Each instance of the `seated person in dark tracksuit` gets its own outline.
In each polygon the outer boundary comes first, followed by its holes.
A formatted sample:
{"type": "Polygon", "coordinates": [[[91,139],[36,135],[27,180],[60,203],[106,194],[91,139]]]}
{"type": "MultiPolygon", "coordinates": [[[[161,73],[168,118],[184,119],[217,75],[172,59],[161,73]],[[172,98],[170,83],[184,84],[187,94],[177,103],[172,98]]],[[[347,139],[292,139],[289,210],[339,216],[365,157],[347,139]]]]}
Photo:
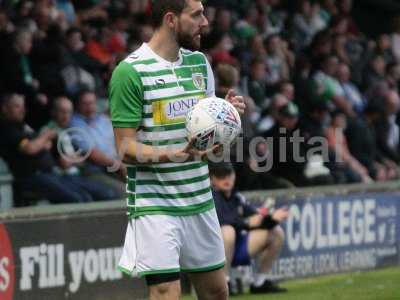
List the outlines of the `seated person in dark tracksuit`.
{"type": "Polygon", "coordinates": [[[227,163],[221,163],[219,164],[211,164],[210,169],[211,181],[213,189],[213,195],[223,237],[227,262],[225,268],[228,284],[231,287],[229,279],[229,270],[231,266],[245,265],[250,264],[251,258],[258,257],[259,259],[258,272],[255,276],[254,281],[250,288],[251,293],[282,292],[286,290],[278,286],[274,283],[268,280],[267,272],[271,269],[274,260],[278,257],[284,242],[284,233],[279,223],[285,220],[289,214],[287,208],[279,208],[271,215],[261,213],[253,206],[246,202],[244,196],[234,190],[235,180],[235,173],[231,164],[227,163]]]}

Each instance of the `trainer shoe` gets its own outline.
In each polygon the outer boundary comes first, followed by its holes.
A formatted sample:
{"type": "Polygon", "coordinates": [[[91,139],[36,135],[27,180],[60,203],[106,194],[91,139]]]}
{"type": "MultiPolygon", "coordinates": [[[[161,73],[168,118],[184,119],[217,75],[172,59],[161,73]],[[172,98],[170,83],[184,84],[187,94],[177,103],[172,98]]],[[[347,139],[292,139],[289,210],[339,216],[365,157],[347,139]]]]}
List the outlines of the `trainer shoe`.
{"type": "Polygon", "coordinates": [[[278,293],[287,292],[287,289],[285,288],[280,287],[275,283],[269,280],[266,280],[261,286],[257,286],[251,285],[250,288],[250,293],[254,294],[273,293],[278,293]]]}

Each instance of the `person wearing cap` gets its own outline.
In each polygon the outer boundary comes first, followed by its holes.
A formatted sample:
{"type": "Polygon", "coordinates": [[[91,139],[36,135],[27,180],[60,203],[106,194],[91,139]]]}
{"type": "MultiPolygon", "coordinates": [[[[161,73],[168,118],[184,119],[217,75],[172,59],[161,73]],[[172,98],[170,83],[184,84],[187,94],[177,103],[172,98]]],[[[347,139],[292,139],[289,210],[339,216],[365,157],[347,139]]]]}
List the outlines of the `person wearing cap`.
{"type": "MultiPolygon", "coordinates": [[[[305,166],[305,162],[296,161],[294,152],[295,150],[290,140],[293,136],[294,132],[298,126],[299,112],[297,105],[292,102],[290,102],[279,108],[276,115],[276,122],[272,128],[265,132],[263,136],[267,139],[266,149],[270,154],[267,159],[272,159],[272,167],[270,171],[274,176],[288,180],[297,186],[300,185],[305,185],[306,180],[303,174],[305,166]],[[285,141],[283,145],[281,141],[285,141]]],[[[304,153],[304,145],[300,144],[298,156],[303,157],[302,153],[304,153]]]]}
{"type": "Polygon", "coordinates": [[[259,257],[258,273],[255,275],[254,280],[250,287],[250,292],[255,294],[273,292],[283,292],[287,290],[280,287],[275,283],[269,280],[267,274],[270,270],[273,263],[279,255],[284,242],[284,233],[279,223],[283,222],[288,216],[288,210],[286,207],[277,209],[271,214],[266,213],[247,202],[244,196],[234,189],[236,176],[232,163],[219,163],[214,164],[210,163],[210,174],[213,191],[213,196],[224,242],[225,252],[227,262],[225,266],[225,272],[231,296],[234,293],[229,276],[230,266],[250,265],[252,258],[259,257]]]}

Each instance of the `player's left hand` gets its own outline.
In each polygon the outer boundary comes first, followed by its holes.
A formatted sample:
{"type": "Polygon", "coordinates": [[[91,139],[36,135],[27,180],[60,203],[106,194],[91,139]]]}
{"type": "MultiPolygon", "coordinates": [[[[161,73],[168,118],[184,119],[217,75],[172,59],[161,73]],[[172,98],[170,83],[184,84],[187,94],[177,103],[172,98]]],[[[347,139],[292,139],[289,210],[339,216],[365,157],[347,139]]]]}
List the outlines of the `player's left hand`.
{"type": "Polygon", "coordinates": [[[209,154],[213,153],[215,154],[221,151],[221,150],[223,146],[222,144],[217,144],[212,147],[212,148],[205,150],[201,151],[194,147],[195,142],[195,138],[192,138],[183,150],[175,154],[176,157],[185,159],[185,161],[189,160],[203,160],[207,159],[209,154]]]}
{"type": "Polygon", "coordinates": [[[237,110],[240,113],[238,114],[243,114],[246,107],[246,105],[244,101],[244,98],[245,97],[236,95],[236,92],[232,89],[230,89],[227,94],[225,98],[225,100],[229,101],[237,110]]]}

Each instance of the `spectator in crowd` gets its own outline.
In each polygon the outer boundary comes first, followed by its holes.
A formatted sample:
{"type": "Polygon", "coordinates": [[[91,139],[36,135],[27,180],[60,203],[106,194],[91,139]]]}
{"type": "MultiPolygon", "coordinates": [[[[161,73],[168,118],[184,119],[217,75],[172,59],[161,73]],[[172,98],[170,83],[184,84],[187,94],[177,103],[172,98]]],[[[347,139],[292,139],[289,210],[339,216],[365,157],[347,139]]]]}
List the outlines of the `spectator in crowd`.
{"type": "Polygon", "coordinates": [[[376,131],[377,141],[378,147],[380,151],[387,159],[388,163],[394,168],[396,168],[396,163],[399,164],[400,162],[400,128],[398,122],[398,115],[400,108],[400,100],[398,92],[394,90],[389,90],[385,95],[383,100],[384,102],[384,110],[382,116],[376,123],[376,131]]]}
{"type": "Polygon", "coordinates": [[[295,93],[295,102],[300,108],[301,112],[305,111],[312,94],[309,87],[310,83],[310,76],[312,69],[312,65],[310,60],[305,54],[297,56],[295,66],[296,71],[293,77],[292,84],[293,82],[295,93]]]}
{"type": "Polygon", "coordinates": [[[292,67],[294,61],[293,56],[287,48],[286,42],[282,41],[279,35],[272,35],[267,38],[265,43],[267,52],[266,64],[267,68],[267,84],[270,86],[276,86],[280,81],[284,80],[288,80],[290,76],[290,67],[292,67]]]}
{"type": "Polygon", "coordinates": [[[338,16],[346,20],[346,33],[355,36],[359,35],[359,31],[358,27],[351,14],[351,13],[353,6],[353,0],[340,0],[337,2],[338,10],[338,16]]]}
{"type": "MultiPolygon", "coordinates": [[[[149,42],[154,32],[153,26],[152,28],[149,24],[145,24],[141,27],[140,32],[140,40],[144,42],[149,42]]],[[[130,49],[132,52],[136,50],[136,48],[134,49],[130,49]]]]}
{"type": "Polygon", "coordinates": [[[68,132],[73,112],[73,103],[67,98],[62,96],[55,99],[52,111],[52,119],[44,128],[44,130],[48,129],[56,131],[58,135],[58,142],[53,144],[52,154],[57,163],[55,170],[56,174],[64,175],[71,183],[85,191],[96,201],[101,200],[111,200],[116,199],[120,196],[119,193],[112,188],[100,182],[81,176],[80,168],[84,165],[83,157],[78,156],[83,154],[76,151],[76,143],[74,140],[74,132],[69,130],[68,132]]]}
{"type": "Polygon", "coordinates": [[[350,152],[368,171],[370,177],[377,181],[384,181],[395,177],[394,170],[389,169],[384,163],[384,158],[377,147],[376,140],[377,140],[376,131],[374,125],[381,117],[383,113],[383,109],[381,104],[372,102],[368,104],[364,111],[362,118],[356,118],[350,119],[347,129],[345,133],[347,139],[350,152]]]}
{"type": "Polygon", "coordinates": [[[108,46],[108,42],[111,38],[112,31],[108,27],[99,25],[95,30],[93,35],[88,41],[85,46],[85,51],[90,57],[103,65],[107,65],[111,63],[114,58],[113,54],[108,46]]]}
{"type": "MultiPolygon", "coordinates": [[[[221,98],[225,98],[225,97],[231,89],[237,94],[244,94],[241,90],[239,85],[240,81],[240,74],[238,69],[231,65],[227,64],[219,64],[216,69],[216,78],[218,83],[216,89],[216,96],[221,98]]],[[[255,134],[255,130],[254,119],[258,117],[258,112],[256,111],[256,107],[253,101],[250,97],[245,97],[246,107],[247,108],[245,112],[241,117],[242,125],[242,131],[246,139],[251,139],[255,134]]]]}
{"type": "MultiPolygon", "coordinates": [[[[338,116],[337,123],[332,124],[325,120],[323,126],[340,127],[347,122],[346,135],[350,152],[369,172],[369,176],[375,180],[395,179],[399,162],[387,148],[389,142],[393,147],[394,118],[393,106],[387,99],[389,92],[398,91],[400,75],[400,17],[393,18],[393,32],[385,32],[379,23],[373,32],[361,32],[352,12],[353,0],[292,1],[272,0],[208,0],[205,7],[210,26],[203,34],[202,49],[209,59],[216,72],[216,91],[220,94],[232,87],[247,96],[247,112],[243,119],[245,147],[249,146],[249,139],[255,135],[255,127],[263,135],[274,126],[278,128],[281,117],[278,111],[290,101],[298,105],[301,124],[314,122],[309,111],[324,101],[330,111],[340,110],[346,114],[346,122],[338,116]],[[383,108],[379,119],[371,112],[363,113],[366,106],[383,108]],[[360,134],[351,139],[351,129],[360,134]],[[362,129],[368,130],[366,134],[361,134],[362,129]],[[218,64],[225,65],[218,71],[218,64]]],[[[23,94],[26,102],[26,123],[36,130],[50,121],[52,101],[62,94],[76,100],[81,90],[93,91],[90,97],[106,99],[108,82],[114,65],[122,58],[138,48],[141,43],[149,40],[154,30],[149,21],[151,0],[130,1],[92,1],[62,0],[56,1],[0,1],[0,61],[2,68],[0,75],[0,98],[7,94],[23,94]]],[[[105,127],[107,117],[81,117],[79,101],[73,123],[91,134],[100,134],[101,138],[94,138],[93,145],[97,145],[82,169],[82,174],[99,176],[114,183],[124,190],[123,183],[103,170],[116,159],[111,130],[97,130],[105,127]]],[[[257,173],[252,170],[259,165],[246,149],[246,163],[235,165],[241,177],[237,185],[242,189],[286,187],[294,185],[276,181],[270,172],[257,173]]],[[[260,144],[256,152],[261,155],[266,149],[260,144]]],[[[364,1],[359,1],[358,8],[364,7],[364,1]]],[[[309,162],[305,162],[305,169],[308,170],[309,162]]],[[[331,172],[335,170],[329,161],[331,172]]],[[[78,145],[84,151],[89,149],[78,145]]]]}
{"type": "Polygon", "coordinates": [[[318,101],[311,104],[308,111],[300,118],[299,127],[301,131],[301,135],[304,137],[306,145],[305,148],[317,157],[321,157],[323,161],[323,165],[329,169],[332,176],[330,178],[327,173],[324,179],[326,183],[330,183],[330,181],[337,183],[348,183],[351,181],[359,181],[357,176],[357,180],[350,176],[346,176],[351,172],[347,172],[347,166],[343,166],[336,156],[334,150],[332,151],[329,147],[329,142],[326,141],[326,131],[329,124],[329,107],[327,102],[322,101],[318,101]]]}
{"type": "Polygon", "coordinates": [[[226,34],[226,33],[230,34],[232,29],[232,14],[231,10],[221,7],[223,8],[218,9],[216,13],[215,24],[214,29],[215,27],[215,30],[221,33],[226,34]]]}
{"type": "Polygon", "coordinates": [[[247,90],[249,95],[259,107],[262,107],[265,102],[267,95],[266,75],[267,75],[265,62],[261,59],[256,58],[251,62],[250,69],[250,76],[246,79],[247,90]]]}
{"type": "Polygon", "coordinates": [[[47,96],[41,92],[40,88],[41,88],[39,80],[35,77],[31,62],[29,55],[32,49],[33,36],[28,30],[20,30],[14,35],[13,47],[7,51],[1,59],[2,72],[0,74],[0,79],[2,83],[3,93],[18,93],[24,95],[27,102],[27,121],[32,127],[37,128],[41,125],[43,113],[47,108],[48,100],[47,96]]]}
{"type": "Polygon", "coordinates": [[[84,151],[89,151],[88,162],[83,170],[83,174],[96,181],[100,181],[118,191],[121,198],[125,191],[125,185],[123,181],[125,180],[126,168],[117,160],[117,156],[114,139],[113,131],[110,119],[105,115],[97,113],[97,98],[95,93],[87,90],[82,90],[79,94],[77,101],[76,112],[73,116],[71,122],[71,127],[78,128],[84,133],[85,137],[89,139],[89,143],[80,143],[79,148],[84,151]],[[123,179],[119,179],[114,173],[106,171],[110,168],[115,169],[123,179]]]}
{"type": "Polygon", "coordinates": [[[381,55],[383,58],[386,64],[390,64],[396,61],[393,53],[392,51],[391,42],[390,38],[388,34],[381,34],[377,39],[375,53],[377,55],[381,55]]]}
{"type": "Polygon", "coordinates": [[[62,71],[62,75],[64,80],[67,93],[72,96],[76,96],[80,90],[84,88],[94,90],[96,86],[96,79],[98,80],[101,76],[101,71],[104,67],[103,65],[94,59],[88,56],[84,50],[85,46],[81,30],[75,27],[71,27],[65,34],[65,53],[64,62],[65,66],[62,71]]]}
{"type": "Polygon", "coordinates": [[[223,33],[215,31],[207,37],[208,42],[207,40],[206,44],[210,47],[209,54],[211,56],[212,62],[214,66],[218,65],[219,63],[223,63],[235,65],[237,62],[235,58],[231,54],[233,46],[233,41],[231,37],[228,33],[223,33]]]}
{"type": "Polygon", "coordinates": [[[333,50],[333,46],[332,35],[328,29],[320,31],[314,36],[310,45],[307,49],[307,51],[306,55],[311,64],[315,67],[318,67],[318,63],[319,64],[322,57],[325,57],[331,54],[333,50]]]}
{"type": "Polygon", "coordinates": [[[238,55],[242,64],[242,72],[244,76],[248,76],[251,74],[251,70],[252,62],[255,62],[256,60],[265,61],[267,53],[264,45],[264,41],[261,35],[258,34],[253,36],[253,37],[249,39],[248,43],[251,47],[244,47],[240,49],[237,49],[238,55]]]}
{"type": "MultiPolygon", "coordinates": [[[[282,0],[269,0],[263,3],[266,4],[262,7],[263,15],[259,17],[265,22],[265,29],[263,30],[265,35],[268,36],[272,34],[282,34],[285,29],[285,25],[288,16],[287,12],[281,9],[282,5],[282,0]]],[[[261,2],[263,1],[258,1],[261,2]]]]}
{"type": "MultiPolygon", "coordinates": [[[[296,157],[301,156],[305,152],[301,152],[295,155],[293,145],[290,141],[290,138],[293,137],[294,132],[297,128],[299,115],[298,109],[296,105],[292,103],[288,103],[279,109],[276,116],[276,124],[270,129],[264,133],[264,138],[272,138],[272,143],[268,143],[265,150],[270,153],[270,157],[267,158],[272,160],[272,165],[271,174],[277,177],[281,177],[290,181],[297,186],[305,185],[306,180],[304,177],[305,162],[296,161],[296,157]],[[285,147],[282,149],[279,143],[280,139],[285,141],[285,147]]],[[[303,148],[298,150],[301,151],[305,149],[303,148]]]]}
{"type": "Polygon", "coordinates": [[[365,71],[364,76],[363,83],[364,89],[370,88],[380,83],[385,81],[385,76],[386,64],[384,58],[380,55],[376,55],[371,58],[371,59],[365,71]]]}
{"type": "Polygon", "coordinates": [[[394,90],[399,91],[400,73],[400,64],[394,63],[390,63],[392,64],[388,64],[386,70],[386,78],[385,80],[388,85],[389,88],[394,90]]]}
{"type": "MultiPolygon", "coordinates": [[[[240,81],[240,74],[238,69],[231,65],[227,64],[219,64],[216,69],[215,75],[216,75],[217,82],[216,95],[217,97],[224,98],[227,93],[228,93],[230,89],[238,89],[238,88],[240,81]]],[[[240,91],[236,90],[237,94],[240,91]]]]}
{"type": "MultiPolygon", "coordinates": [[[[308,149],[306,142],[313,136],[321,136],[316,132],[311,131],[316,129],[310,126],[308,131],[302,128],[299,131],[299,111],[297,107],[294,103],[290,102],[280,108],[277,115],[277,123],[263,135],[267,138],[266,151],[270,153],[268,159],[272,161],[271,174],[277,177],[285,179],[297,186],[304,186],[318,184],[331,184],[333,180],[329,173],[329,170],[321,164],[312,164],[309,160],[311,156],[307,153],[308,149]]],[[[322,154],[314,153],[322,156],[322,154]]]]}
{"type": "Polygon", "coordinates": [[[68,23],[72,24],[75,23],[77,17],[76,16],[75,9],[72,2],[68,0],[60,0],[55,2],[58,10],[60,10],[60,13],[63,13],[68,23]]]}
{"type": "Polygon", "coordinates": [[[289,55],[287,53],[288,50],[284,47],[283,43],[279,35],[272,35],[267,38],[266,43],[266,47],[267,52],[266,63],[267,71],[266,82],[268,86],[276,86],[280,81],[284,80],[288,80],[290,76],[289,68],[290,66],[287,60],[289,55]]]}
{"type": "Polygon", "coordinates": [[[324,29],[327,23],[323,20],[318,8],[312,6],[311,1],[307,0],[302,0],[298,2],[298,8],[293,18],[293,37],[295,41],[297,48],[296,50],[299,51],[303,49],[308,46],[311,42],[315,34],[319,31],[324,29]]]}
{"type": "Polygon", "coordinates": [[[288,104],[289,101],[287,97],[282,94],[277,93],[273,96],[271,100],[271,104],[270,102],[269,105],[270,106],[264,105],[265,108],[263,114],[262,114],[258,124],[257,128],[260,133],[262,133],[272,128],[276,123],[277,122],[279,109],[288,104]]]}
{"type": "Polygon", "coordinates": [[[325,130],[328,125],[329,117],[329,107],[328,103],[321,101],[317,101],[312,104],[306,114],[302,115],[299,126],[300,127],[305,138],[306,142],[314,137],[321,137],[325,136],[325,130]]]}
{"type": "Polygon", "coordinates": [[[294,101],[295,95],[295,89],[293,83],[290,82],[292,81],[285,80],[281,82],[280,82],[278,86],[278,93],[279,93],[287,98],[288,101],[294,101]]]}
{"type": "MultiPolygon", "coordinates": [[[[232,164],[223,163],[213,166],[210,170],[211,180],[213,188],[213,195],[224,241],[225,251],[227,262],[225,268],[228,286],[232,287],[229,276],[230,268],[240,265],[249,265],[252,258],[259,258],[258,271],[250,288],[250,293],[273,293],[287,291],[275,283],[269,280],[267,274],[272,267],[272,264],[278,257],[284,242],[284,233],[279,224],[288,218],[288,212],[287,208],[279,208],[272,214],[264,215],[257,210],[257,208],[248,203],[244,197],[234,189],[235,183],[235,174],[232,164]]],[[[234,294],[231,289],[229,294],[234,294]]]]}
{"type": "Polygon", "coordinates": [[[343,63],[339,63],[339,65],[337,69],[337,73],[336,77],[339,82],[344,94],[344,98],[349,102],[352,108],[356,113],[361,114],[366,104],[366,100],[356,85],[351,82],[351,75],[350,70],[347,64],[343,63]]]}
{"type": "MultiPolygon", "coordinates": [[[[49,112],[51,105],[51,99],[59,95],[60,91],[63,91],[64,87],[63,79],[61,73],[64,63],[64,53],[63,40],[64,38],[62,29],[59,24],[50,24],[47,30],[46,36],[42,39],[36,40],[32,53],[32,65],[36,75],[40,83],[40,89],[49,97],[49,112]]],[[[46,117],[47,120],[49,118],[49,114],[46,117]]]]}
{"type": "Polygon", "coordinates": [[[349,25],[347,17],[339,15],[338,15],[331,19],[330,27],[329,25],[329,30],[332,35],[348,35],[348,25],[349,25]]]}
{"type": "Polygon", "coordinates": [[[107,42],[107,48],[113,53],[118,55],[126,53],[127,47],[127,35],[125,32],[127,31],[129,23],[128,22],[128,15],[124,12],[120,12],[112,14],[111,19],[110,29],[111,29],[110,37],[107,42]]]}
{"type": "Polygon", "coordinates": [[[324,101],[345,112],[350,117],[354,116],[354,112],[350,103],[345,97],[344,92],[338,81],[336,80],[337,70],[339,63],[338,58],[332,55],[328,55],[321,58],[320,62],[320,66],[316,73],[313,75],[313,79],[314,85],[311,87],[313,88],[316,100],[313,101],[324,101]]]}
{"type": "Polygon", "coordinates": [[[347,37],[345,34],[337,34],[332,36],[332,42],[333,54],[337,56],[341,62],[348,64],[352,63],[351,62],[351,59],[349,55],[346,47],[348,42],[347,37]]]}
{"type": "Polygon", "coordinates": [[[17,196],[17,205],[23,206],[31,203],[25,203],[24,193],[30,192],[40,197],[44,197],[52,203],[79,203],[91,201],[90,195],[65,177],[53,172],[56,166],[56,164],[50,152],[53,143],[57,134],[55,130],[51,129],[46,129],[42,133],[38,134],[24,122],[25,116],[25,102],[23,96],[16,94],[11,94],[4,97],[1,104],[1,108],[2,116],[0,126],[2,134],[2,138],[0,142],[0,155],[5,158],[15,178],[15,189],[17,196]]]}
{"type": "Polygon", "coordinates": [[[341,111],[337,111],[331,114],[331,124],[326,130],[326,135],[330,149],[330,150],[334,152],[334,157],[336,164],[336,168],[332,173],[337,183],[352,183],[361,182],[368,183],[372,182],[367,169],[358,161],[351,154],[348,148],[346,136],[344,135],[344,131],[346,128],[346,117],[341,111]]]}
{"type": "Polygon", "coordinates": [[[338,14],[338,9],[336,5],[335,0],[323,0],[321,4],[320,14],[323,19],[328,23],[332,17],[338,14]]]}
{"type": "Polygon", "coordinates": [[[235,30],[235,34],[238,39],[243,43],[243,42],[257,34],[257,28],[258,12],[256,6],[252,5],[251,4],[245,12],[244,17],[244,18],[240,20],[236,23],[235,30]]]}

